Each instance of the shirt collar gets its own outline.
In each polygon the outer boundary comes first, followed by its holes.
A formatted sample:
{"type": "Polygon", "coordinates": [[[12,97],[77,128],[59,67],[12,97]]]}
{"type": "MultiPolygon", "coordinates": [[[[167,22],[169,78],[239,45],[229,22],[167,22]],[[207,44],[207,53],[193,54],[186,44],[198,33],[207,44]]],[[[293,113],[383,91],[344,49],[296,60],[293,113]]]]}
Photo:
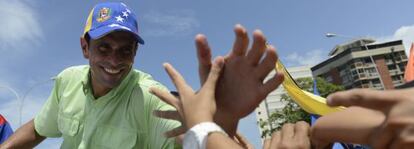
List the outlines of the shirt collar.
{"type": "MultiPolygon", "coordinates": [[[[125,75],[125,77],[118,86],[112,89],[105,95],[99,98],[106,97],[113,97],[118,94],[127,87],[133,75],[133,68],[131,68],[130,73],[129,71],[126,77],[125,75]]],[[[91,77],[91,71],[89,67],[88,73],[85,74],[81,82],[82,82],[82,88],[85,95],[89,93],[92,94],[92,87],[90,79],[91,77]]]]}

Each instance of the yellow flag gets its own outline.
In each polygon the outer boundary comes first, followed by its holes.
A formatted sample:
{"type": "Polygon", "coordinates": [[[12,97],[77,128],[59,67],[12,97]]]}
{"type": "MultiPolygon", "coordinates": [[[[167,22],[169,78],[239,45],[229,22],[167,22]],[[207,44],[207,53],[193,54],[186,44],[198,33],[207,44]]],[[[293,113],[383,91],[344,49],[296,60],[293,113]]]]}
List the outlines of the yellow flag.
{"type": "Polygon", "coordinates": [[[290,97],[303,109],[307,112],[313,114],[320,115],[324,115],[344,109],[346,108],[342,107],[335,107],[337,108],[327,106],[326,103],[326,99],[322,97],[315,95],[300,88],[299,87],[286,69],[280,61],[276,61],[276,68],[277,72],[283,72],[284,74],[284,80],[282,84],[285,89],[290,97]]]}

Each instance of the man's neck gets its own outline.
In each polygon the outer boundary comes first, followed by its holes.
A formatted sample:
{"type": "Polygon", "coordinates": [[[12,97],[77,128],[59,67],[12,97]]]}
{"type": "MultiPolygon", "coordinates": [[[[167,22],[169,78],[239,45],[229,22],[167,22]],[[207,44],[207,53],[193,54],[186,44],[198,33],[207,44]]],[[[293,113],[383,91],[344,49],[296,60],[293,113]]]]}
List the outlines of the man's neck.
{"type": "Polygon", "coordinates": [[[89,79],[90,81],[92,92],[95,99],[99,99],[98,98],[103,96],[110,92],[111,88],[107,88],[103,86],[105,85],[100,84],[95,80],[91,76],[90,74],[90,79],[89,79]]]}

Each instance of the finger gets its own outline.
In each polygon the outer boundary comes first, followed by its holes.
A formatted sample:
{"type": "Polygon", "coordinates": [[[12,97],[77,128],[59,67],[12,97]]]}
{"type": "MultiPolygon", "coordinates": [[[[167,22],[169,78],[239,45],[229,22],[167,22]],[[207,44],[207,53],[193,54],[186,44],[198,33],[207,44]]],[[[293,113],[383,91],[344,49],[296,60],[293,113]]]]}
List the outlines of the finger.
{"type": "MultiPolygon", "coordinates": [[[[388,119],[385,126],[384,127],[385,131],[389,131],[387,133],[392,135],[387,136],[387,138],[390,142],[387,144],[386,142],[379,144],[378,142],[377,147],[388,146],[389,144],[389,148],[394,149],[401,149],[405,146],[409,144],[414,144],[414,126],[412,126],[412,120],[411,120],[404,118],[398,118],[394,119],[388,119]]],[[[379,136],[385,134],[377,133],[379,139],[382,139],[386,136],[379,136]]],[[[374,142],[374,140],[371,141],[374,142]]]]}
{"type": "Polygon", "coordinates": [[[288,123],[287,123],[282,126],[281,135],[281,141],[283,142],[287,142],[291,140],[291,138],[292,140],[295,132],[294,131],[294,124],[288,123]]]}
{"type": "Polygon", "coordinates": [[[173,82],[179,93],[184,96],[184,94],[193,93],[195,93],[194,92],[190,86],[185,82],[185,80],[179,72],[173,68],[173,66],[167,63],[164,63],[164,67],[167,73],[173,82]]]}
{"type": "Polygon", "coordinates": [[[151,93],[156,96],[163,101],[177,109],[179,112],[180,108],[180,101],[178,99],[168,92],[155,87],[151,87],[149,91],[151,93]]]}
{"type": "Polygon", "coordinates": [[[180,145],[182,146],[183,145],[184,135],[183,133],[182,135],[180,135],[176,137],[175,138],[175,142],[180,145]]]}
{"type": "Polygon", "coordinates": [[[179,126],[181,127],[178,127],[166,132],[164,135],[165,135],[165,137],[169,138],[178,136],[185,133],[187,129],[183,126],[179,126]]]}
{"type": "Polygon", "coordinates": [[[412,148],[414,145],[414,126],[412,125],[409,126],[403,129],[400,135],[399,140],[401,143],[401,148],[406,149],[412,148]]]}
{"type": "Polygon", "coordinates": [[[276,148],[277,148],[281,140],[281,131],[276,131],[278,132],[274,132],[272,135],[270,146],[271,149],[276,148]]]}
{"type": "Polygon", "coordinates": [[[270,149],[270,147],[271,139],[265,139],[263,145],[263,149],[270,149]]]}
{"type": "Polygon", "coordinates": [[[356,107],[350,107],[346,109],[320,117],[312,127],[312,139],[318,141],[328,143],[337,141],[342,142],[351,142],[361,144],[367,144],[370,142],[369,139],[373,132],[378,131],[380,126],[384,122],[385,118],[384,114],[375,110],[371,110],[366,108],[356,107]]]}
{"type": "Polygon", "coordinates": [[[390,108],[391,107],[396,103],[400,100],[399,99],[394,97],[399,96],[397,95],[393,95],[393,91],[379,91],[367,89],[354,89],[348,91],[338,92],[328,96],[327,99],[327,104],[331,106],[360,106],[366,108],[383,111],[384,112],[388,112],[390,108]]]}
{"type": "Polygon", "coordinates": [[[277,62],[277,55],[274,47],[270,45],[269,45],[267,49],[266,50],[266,55],[263,60],[261,64],[259,64],[257,70],[256,68],[256,72],[261,79],[262,81],[270,72],[270,71],[274,70],[276,62],[277,62]]]}
{"type": "Polygon", "coordinates": [[[175,120],[180,121],[182,120],[180,115],[178,111],[168,111],[154,110],[153,113],[155,116],[160,118],[167,119],[175,120]]]}
{"type": "Polygon", "coordinates": [[[260,30],[255,30],[253,33],[253,40],[254,38],[253,44],[247,55],[248,61],[253,65],[257,65],[259,62],[266,48],[266,40],[263,34],[260,30]]]}
{"type": "Polygon", "coordinates": [[[372,147],[375,148],[381,149],[384,148],[389,148],[393,140],[394,137],[395,139],[395,133],[393,132],[397,130],[391,127],[388,127],[387,124],[385,124],[378,130],[373,132],[369,140],[372,147]]]}
{"type": "Polygon", "coordinates": [[[284,77],[283,73],[279,72],[276,72],[276,73],[273,77],[268,80],[260,87],[261,91],[262,96],[263,95],[267,95],[274,90],[283,82],[284,78],[284,77]]]}
{"type": "Polygon", "coordinates": [[[249,40],[246,29],[241,25],[239,24],[238,23],[235,27],[234,31],[236,36],[235,42],[234,43],[232,52],[231,52],[229,57],[236,56],[244,56],[249,44],[249,40]]]}
{"type": "Polygon", "coordinates": [[[216,83],[219,77],[224,64],[224,60],[223,57],[217,57],[214,62],[212,68],[210,72],[207,80],[205,84],[205,86],[201,89],[206,90],[213,94],[213,97],[215,92],[216,83]]]}
{"type": "Polygon", "coordinates": [[[211,53],[211,49],[208,44],[207,40],[205,36],[201,34],[197,34],[199,35],[196,35],[195,40],[197,51],[197,55],[199,66],[199,72],[200,84],[203,85],[205,81],[206,80],[212,64],[211,63],[211,59],[212,55],[211,53]]]}
{"type": "Polygon", "coordinates": [[[296,138],[304,138],[308,139],[310,135],[310,125],[307,123],[303,121],[300,121],[296,123],[294,129],[294,133],[295,131],[294,136],[296,138]]]}

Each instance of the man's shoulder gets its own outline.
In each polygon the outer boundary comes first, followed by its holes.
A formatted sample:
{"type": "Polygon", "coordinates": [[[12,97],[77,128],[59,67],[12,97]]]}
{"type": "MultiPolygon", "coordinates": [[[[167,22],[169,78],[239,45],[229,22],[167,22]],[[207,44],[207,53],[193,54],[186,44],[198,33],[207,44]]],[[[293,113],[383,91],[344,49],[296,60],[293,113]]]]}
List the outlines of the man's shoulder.
{"type": "Polygon", "coordinates": [[[82,74],[87,73],[88,73],[90,67],[87,65],[80,65],[76,66],[71,66],[66,68],[59,73],[59,76],[72,75],[82,73],[82,74]]]}
{"type": "Polygon", "coordinates": [[[83,80],[88,73],[90,67],[87,65],[81,65],[77,66],[72,66],[68,67],[59,73],[56,77],[56,79],[63,81],[71,81],[75,80],[79,81],[83,80]]]}
{"type": "Polygon", "coordinates": [[[163,88],[167,89],[166,88],[164,85],[157,81],[153,79],[153,77],[149,74],[139,70],[135,69],[131,70],[133,71],[134,75],[136,75],[136,85],[137,85],[141,88],[145,89],[149,89],[151,87],[156,87],[163,88]]]}

